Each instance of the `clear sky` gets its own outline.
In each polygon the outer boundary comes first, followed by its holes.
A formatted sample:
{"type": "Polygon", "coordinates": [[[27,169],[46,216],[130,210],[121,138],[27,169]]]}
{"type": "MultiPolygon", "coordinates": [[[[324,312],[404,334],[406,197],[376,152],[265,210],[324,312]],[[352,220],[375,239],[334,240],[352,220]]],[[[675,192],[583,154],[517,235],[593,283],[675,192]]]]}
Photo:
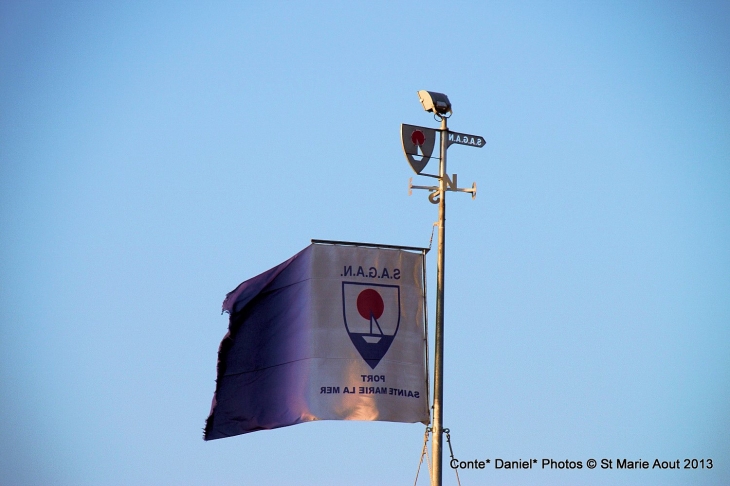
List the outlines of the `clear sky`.
{"type": "MultiPolygon", "coordinates": [[[[406,194],[410,170],[400,149],[400,123],[437,127],[417,101],[419,88],[447,93],[454,106],[451,129],[485,136],[486,149],[451,146],[448,166],[463,185],[479,184],[478,198],[452,194],[448,208],[446,274],[445,418],[458,459],[653,460],[713,459],[713,470],[647,471],[588,470],[461,471],[463,485],[621,485],[730,484],[730,6],[729,2],[212,2],[47,2],[4,0],[0,6],[0,481],[10,485],[332,485],[413,484],[423,436],[422,424],[318,422],[204,443],[202,430],[213,392],[218,345],[228,326],[220,302],[237,284],[283,261],[317,238],[427,246],[437,212],[422,193],[406,194]]],[[[430,305],[433,312],[436,254],[429,254],[430,305]]],[[[456,484],[447,468],[445,484],[456,484]]]]}

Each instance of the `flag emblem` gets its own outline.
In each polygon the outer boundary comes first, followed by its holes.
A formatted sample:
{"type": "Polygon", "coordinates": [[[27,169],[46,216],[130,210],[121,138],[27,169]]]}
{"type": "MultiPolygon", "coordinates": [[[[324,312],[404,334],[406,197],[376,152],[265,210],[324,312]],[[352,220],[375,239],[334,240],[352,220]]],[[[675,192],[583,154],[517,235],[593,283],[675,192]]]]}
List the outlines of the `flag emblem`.
{"type": "Polygon", "coordinates": [[[343,314],[345,327],[353,344],[361,356],[371,368],[375,368],[388,351],[397,333],[400,322],[400,287],[396,285],[370,284],[355,282],[342,282],[343,314]]]}

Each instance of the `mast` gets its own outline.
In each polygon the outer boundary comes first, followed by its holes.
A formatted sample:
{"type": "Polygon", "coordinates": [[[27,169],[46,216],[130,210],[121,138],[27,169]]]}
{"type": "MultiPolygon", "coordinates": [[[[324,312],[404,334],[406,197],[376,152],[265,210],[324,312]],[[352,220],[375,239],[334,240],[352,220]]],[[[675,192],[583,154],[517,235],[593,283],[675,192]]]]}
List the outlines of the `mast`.
{"type": "Polygon", "coordinates": [[[446,140],[448,132],[447,125],[447,118],[442,117],[441,122],[439,175],[439,216],[437,262],[437,288],[435,334],[434,381],[433,414],[432,471],[434,476],[432,483],[438,486],[442,486],[443,440],[443,392],[444,342],[444,281],[445,259],[445,232],[447,179],[446,164],[446,140]]]}
{"type": "Polygon", "coordinates": [[[449,178],[446,165],[448,147],[452,144],[466,145],[480,148],[485,145],[484,137],[448,131],[447,120],[452,113],[450,101],[445,94],[422,90],[417,93],[425,111],[432,113],[441,123],[439,130],[428,128],[402,124],[401,129],[402,144],[407,160],[416,174],[438,179],[438,186],[415,186],[409,181],[409,196],[413,189],[421,189],[430,191],[428,199],[439,207],[438,217],[437,286],[436,307],[434,373],[433,383],[432,452],[431,485],[442,486],[443,466],[443,436],[444,432],[443,419],[444,341],[445,235],[446,207],[446,195],[447,191],[471,193],[473,200],[476,196],[476,182],[469,188],[457,188],[457,174],[449,178]],[[437,130],[440,134],[439,159],[438,175],[422,174],[431,157],[437,130]]]}

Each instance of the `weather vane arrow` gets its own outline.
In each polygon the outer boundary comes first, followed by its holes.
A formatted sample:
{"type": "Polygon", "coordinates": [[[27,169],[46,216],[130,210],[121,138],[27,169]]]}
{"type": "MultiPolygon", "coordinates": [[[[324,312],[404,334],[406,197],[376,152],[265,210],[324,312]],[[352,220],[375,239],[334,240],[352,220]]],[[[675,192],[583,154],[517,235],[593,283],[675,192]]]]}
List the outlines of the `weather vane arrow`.
{"type": "Polygon", "coordinates": [[[463,133],[448,131],[447,146],[448,147],[455,143],[458,144],[481,148],[485,146],[486,142],[483,137],[475,135],[463,134],[463,133]]]}

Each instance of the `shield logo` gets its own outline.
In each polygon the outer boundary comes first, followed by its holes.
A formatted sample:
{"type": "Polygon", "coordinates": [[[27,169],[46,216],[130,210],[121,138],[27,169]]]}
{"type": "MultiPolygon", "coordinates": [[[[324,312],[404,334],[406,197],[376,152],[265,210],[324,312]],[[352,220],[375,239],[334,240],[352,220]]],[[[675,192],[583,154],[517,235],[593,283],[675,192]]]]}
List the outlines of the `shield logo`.
{"type": "Polygon", "coordinates": [[[436,135],[436,130],[424,127],[401,124],[401,136],[403,148],[407,160],[414,171],[418,174],[423,170],[430,160],[435,145],[436,135]]]}
{"type": "Polygon", "coordinates": [[[396,285],[371,284],[355,282],[342,282],[343,308],[344,323],[349,336],[356,349],[369,366],[374,369],[387,352],[397,333],[400,321],[400,287],[396,285]]]}

